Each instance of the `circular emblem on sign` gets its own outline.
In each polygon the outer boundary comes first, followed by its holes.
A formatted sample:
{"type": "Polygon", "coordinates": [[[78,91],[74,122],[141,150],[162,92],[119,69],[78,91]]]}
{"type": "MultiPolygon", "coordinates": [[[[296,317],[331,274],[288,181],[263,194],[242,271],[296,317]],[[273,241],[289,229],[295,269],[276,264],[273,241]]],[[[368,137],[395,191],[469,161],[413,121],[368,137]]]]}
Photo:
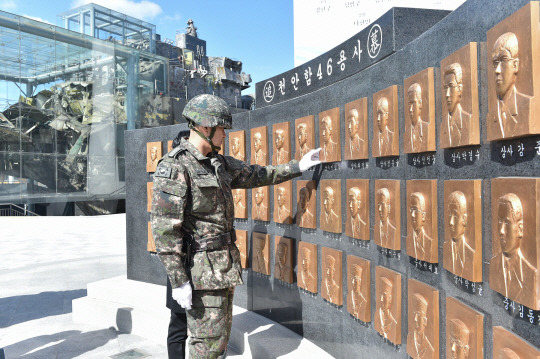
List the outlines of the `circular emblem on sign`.
{"type": "Polygon", "coordinates": [[[272,81],[270,80],[266,82],[263,89],[263,94],[264,100],[268,103],[269,103],[273,100],[275,93],[275,87],[272,81]]]}
{"type": "Polygon", "coordinates": [[[371,58],[375,58],[379,53],[382,46],[382,32],[381,28],[378,24],[374,24],[371,28],[368,35],[367,42],[367,47],[368,53],[371,58]]]}

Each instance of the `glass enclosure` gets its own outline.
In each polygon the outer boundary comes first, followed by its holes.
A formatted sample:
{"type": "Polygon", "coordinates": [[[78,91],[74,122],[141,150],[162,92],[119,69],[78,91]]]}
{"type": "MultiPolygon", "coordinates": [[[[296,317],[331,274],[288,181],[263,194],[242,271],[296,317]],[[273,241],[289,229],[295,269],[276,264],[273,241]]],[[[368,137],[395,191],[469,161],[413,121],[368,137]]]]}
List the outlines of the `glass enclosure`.
{"type": "Polygon", "coordinates": [[[19,16],[0,11],[0,120],[0,203],[41,203],[125,199],[124,180],[124,130],[148,126],[151,121],[145,121],[144,115],[149,103],[159,96],[168,94],[168,59],[155,55],[148,51],[122,45],[19,16]]]}

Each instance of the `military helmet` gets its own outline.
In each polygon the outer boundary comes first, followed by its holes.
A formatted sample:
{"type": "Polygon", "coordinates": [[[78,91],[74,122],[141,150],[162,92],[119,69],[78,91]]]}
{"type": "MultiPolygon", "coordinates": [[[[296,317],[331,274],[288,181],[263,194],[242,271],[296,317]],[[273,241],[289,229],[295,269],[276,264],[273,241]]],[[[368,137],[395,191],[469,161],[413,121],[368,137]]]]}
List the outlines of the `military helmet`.
{"type": "Polygon", "coordinates": [[[232,129],[232,118],[229,107],[225,101],[217,96],[207,94],[204,94],[193,97],[186,105],[182,114],[188,121],[195,125],[198,125],[206,127],[216,127],[220,126],[228,129],[232,129]]]}

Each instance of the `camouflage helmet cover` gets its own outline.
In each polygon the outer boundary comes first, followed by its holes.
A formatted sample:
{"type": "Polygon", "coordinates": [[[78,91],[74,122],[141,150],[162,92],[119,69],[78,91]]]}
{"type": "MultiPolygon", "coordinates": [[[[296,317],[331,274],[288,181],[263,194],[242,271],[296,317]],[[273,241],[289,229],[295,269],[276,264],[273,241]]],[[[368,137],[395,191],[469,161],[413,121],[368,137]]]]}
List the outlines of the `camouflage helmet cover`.
{"type": "Polygon", "coordinates": [[[215,127],[220,126],[228,129],[232,129],[232,118],[229,107],[225,101],[217,96],[207,94],[204,94],[193,97],[186,105],[182,114],[187,120],[192,122],[196,125],[207,127],[215,127]]]}

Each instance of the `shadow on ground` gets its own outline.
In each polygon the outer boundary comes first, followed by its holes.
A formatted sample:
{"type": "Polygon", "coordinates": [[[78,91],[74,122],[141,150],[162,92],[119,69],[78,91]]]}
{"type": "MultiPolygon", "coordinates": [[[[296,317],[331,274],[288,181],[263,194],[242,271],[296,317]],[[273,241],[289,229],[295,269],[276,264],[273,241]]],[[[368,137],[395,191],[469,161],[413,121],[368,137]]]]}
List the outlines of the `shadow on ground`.
{"type": "Polygon", "coordinates": [[[4,348],[6,359],[14,358],[37,359],[54,358],[71,359],[105,345],[110,341],[117,338],[117,333],[114,328],[110,328],[86,332],[83,333],[77,330],[65,331],[53,334],[34,337],[15,343],[4,348]]]}
{"type": "Polygon", "coordinates": [[[64,314],[72,312],[72,300],[88,295],[86,289],[80,289],[78,290],[73,290],[53,292],[43,292],[38,294],[17,296],[0,298],[0,329],[28,321],[46,317],[64,314]]]}

